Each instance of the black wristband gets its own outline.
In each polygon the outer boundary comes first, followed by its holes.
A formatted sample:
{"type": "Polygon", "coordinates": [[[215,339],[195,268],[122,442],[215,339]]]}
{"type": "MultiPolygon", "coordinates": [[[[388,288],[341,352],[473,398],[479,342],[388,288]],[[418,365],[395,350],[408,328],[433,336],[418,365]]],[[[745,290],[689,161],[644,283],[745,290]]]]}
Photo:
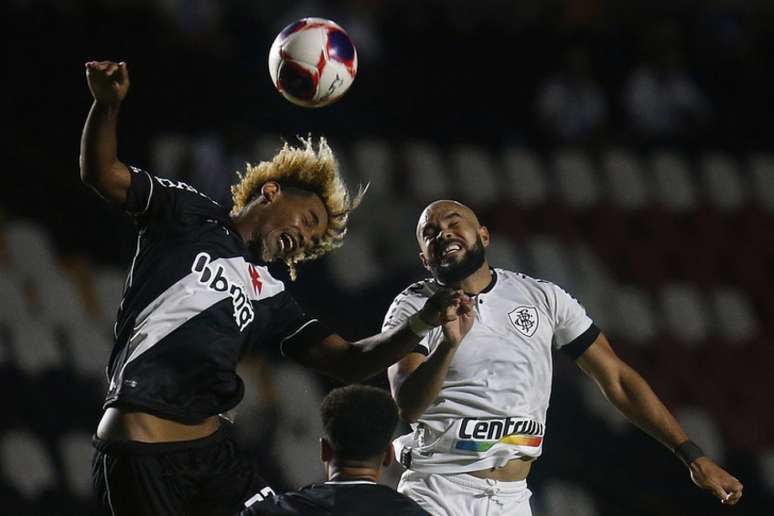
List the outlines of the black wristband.
{"type": "Polygon", "coordinates": [[[702,449],[692,441],[688,440],[678,446],[674,449],[674,453],[681,462],[688,468],[692,462],[705,455],[702,449]]]}

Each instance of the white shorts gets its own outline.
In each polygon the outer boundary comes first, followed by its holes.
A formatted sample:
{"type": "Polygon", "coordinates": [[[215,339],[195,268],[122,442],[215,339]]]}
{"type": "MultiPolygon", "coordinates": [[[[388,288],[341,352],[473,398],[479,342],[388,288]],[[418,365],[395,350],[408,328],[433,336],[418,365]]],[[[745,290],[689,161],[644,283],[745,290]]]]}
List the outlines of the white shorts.
{"type": "Polygon", "coordinates": [[[402,475],[397,491],[411,498],[432,515],[439,516],[532,516],[529,500],[532,493],[527,487],[526,480],[509,482],[478,478],[468,474],[427,474],[408,470],[402,475]]]}

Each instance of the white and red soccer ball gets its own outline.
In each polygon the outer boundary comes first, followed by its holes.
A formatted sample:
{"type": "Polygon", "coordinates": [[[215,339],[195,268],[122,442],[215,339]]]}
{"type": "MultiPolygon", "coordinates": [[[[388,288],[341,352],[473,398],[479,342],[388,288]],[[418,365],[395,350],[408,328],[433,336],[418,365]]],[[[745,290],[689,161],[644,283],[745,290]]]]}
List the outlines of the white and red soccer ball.
{"type": "Polygon", "coordinates": [[[285,27],[274,40],[269,53],[269,70],[272,81],[279,92],[288,100],[303,107],[322,107],[340,98],[349,88],[353,82],[357,71],[357,53],[354,45],[346,32],[337,24],[331,20],[310,17],[299,20],[285,27]]]}

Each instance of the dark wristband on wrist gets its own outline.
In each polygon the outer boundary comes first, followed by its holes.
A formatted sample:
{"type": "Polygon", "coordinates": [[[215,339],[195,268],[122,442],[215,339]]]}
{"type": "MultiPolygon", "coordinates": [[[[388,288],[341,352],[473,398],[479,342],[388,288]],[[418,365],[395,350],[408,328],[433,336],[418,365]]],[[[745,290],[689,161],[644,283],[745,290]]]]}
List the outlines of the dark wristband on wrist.
{"type": "Polygon", "coordinates": [[[674,449],[674,453],[681,462],[688,468],[692,462],[705,455],[702,449],[692,441],[688,440],[678,446],[674,449]]]}

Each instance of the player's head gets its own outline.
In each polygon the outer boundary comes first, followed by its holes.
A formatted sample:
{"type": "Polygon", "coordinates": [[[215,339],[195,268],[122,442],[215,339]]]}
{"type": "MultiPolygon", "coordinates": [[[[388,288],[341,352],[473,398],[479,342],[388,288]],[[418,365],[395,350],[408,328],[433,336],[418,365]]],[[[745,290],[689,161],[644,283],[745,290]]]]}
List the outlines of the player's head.
{"type": "Polygon", "coordinates": [[[255,255],[266,262],[282,259],[289,266],[291,278],[296,278],[295,266],[298,262],[313,260],[340,246],[346,233],[349,213],[358,206],[364,193],[362,187],[352,199],[342,179],[336,159],[324,138],[320,139],[316,149],[311,139],[300,138],[302,146],[294,147],[287,144],[268,162],[262,162],[255,166],[249,165],[240,182],[232,187],[233,203],[232,216],[248,226],[248,245],[255,255]]]}
{"type": "Polygon", "coordinates": [[[377,469],[382,465],[388,465],[393,459],[391,439],[398,421],[398,411],[393,399],[385,390],[363,385],[351,385],[332,390],[324,399],[321,405],[321,416],[325,434],[321,441],[321,453],[323,462],[328,463],[335,459],[338,466],[351,465],[370,466],[377,469]]]}
{"type": "Polygon", "coordinates": [[[441,284],[448,285],[458,283],[487,264],[485,250],[490,241],[490,235],[486,227],[480,224],[474,212],[468,207],[456,201],[448,200],[440,200],[432,203],[423,210],[417,225],[416,236],[420,249],[420,258],[424,266],[441,284]]]}

